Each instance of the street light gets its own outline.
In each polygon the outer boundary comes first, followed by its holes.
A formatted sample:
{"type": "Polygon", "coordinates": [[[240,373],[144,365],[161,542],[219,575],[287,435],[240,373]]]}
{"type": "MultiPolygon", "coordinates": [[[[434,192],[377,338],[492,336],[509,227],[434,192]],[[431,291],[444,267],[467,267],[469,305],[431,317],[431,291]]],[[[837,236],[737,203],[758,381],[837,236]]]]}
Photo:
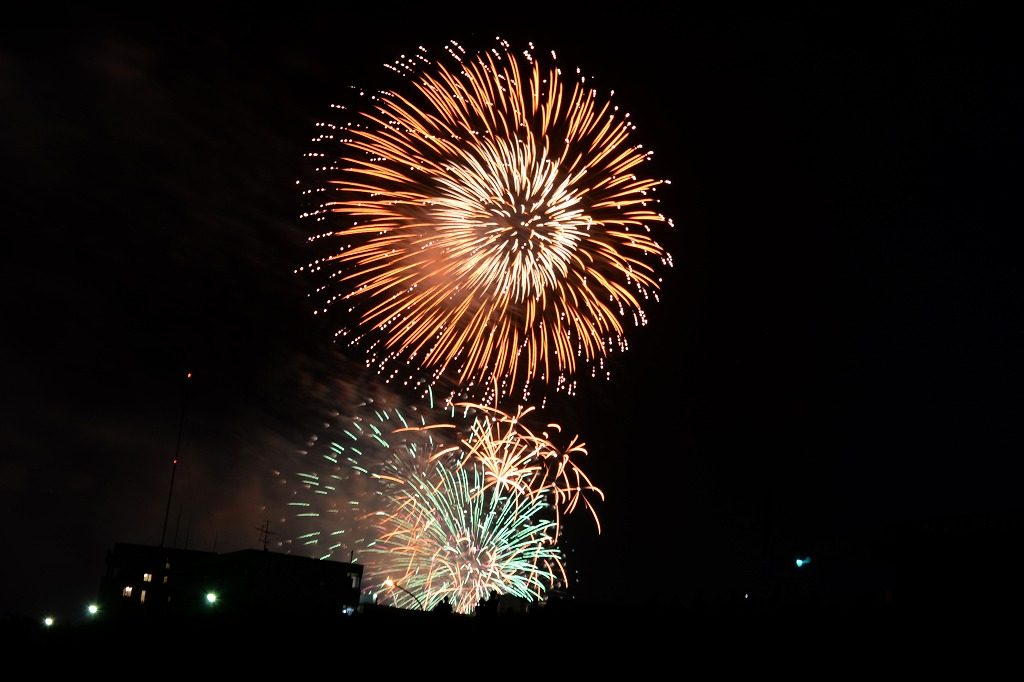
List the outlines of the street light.
{"type": "Polygon", "coordinates": [[[87,610],[88,613],[93,616],[97,615],[99,608],[97,604],[93,603],[88,605],[87,610]]]}
{"type": "Polygon", "coordinates": [[[206,601],[210,606],[216,603],[218,599],[218,595],[214,592],[208,592],[205,596],[206,601]]]}
{"type": "Polygon", "coordinates": [[[426,610],[420,599],[406,588],[398,584],[389,576],[384,582],[384,584],[389,590],[396,588],[401,590],[414,599],[422,611],[426,610]]]}

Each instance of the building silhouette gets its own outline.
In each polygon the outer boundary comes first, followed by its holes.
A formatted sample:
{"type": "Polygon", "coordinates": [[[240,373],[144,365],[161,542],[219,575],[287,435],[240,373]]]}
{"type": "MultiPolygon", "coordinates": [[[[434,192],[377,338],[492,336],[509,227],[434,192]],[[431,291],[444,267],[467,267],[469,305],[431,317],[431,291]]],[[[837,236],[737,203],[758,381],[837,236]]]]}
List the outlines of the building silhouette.
{"type": "Polygon", "coordinates": [[[107,553],[105,575],[101,578],[98,597],[100,609],[114,617],[174,615],[184,616],[212,610],[241,617],[300,617],[310,619],[331,619],[353,611],[358,606],[363,567],[358,564],[337,562],[251,549],[222,554],[201,551],[117,543],[107,553]]]}

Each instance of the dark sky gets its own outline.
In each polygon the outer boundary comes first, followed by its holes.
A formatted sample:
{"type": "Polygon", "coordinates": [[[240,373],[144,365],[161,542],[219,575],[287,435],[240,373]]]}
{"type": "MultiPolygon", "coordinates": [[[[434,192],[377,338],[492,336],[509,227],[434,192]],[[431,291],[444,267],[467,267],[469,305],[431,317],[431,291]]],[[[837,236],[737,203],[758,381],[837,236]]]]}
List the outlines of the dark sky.
{"type": "Polygon", "coordinates": [[[570,524],[566,544],[580,599],[670,602],[693,594],[753,589],[801,553],[815,553],[900,531],[977,523],[989,529],[1020,520],[1021,269],[1014,239],[1019,228],[1021,69],[1007,19],[941,3],[912,11],[804,10],[749,15],[732,11],[590,18],[570,15],[454,19],[437,13],[169,14],[157,20],[109,14],[25,18],[0,28],[0,152],[4,217],[0,496],[4,557],[0,564],[0,612],[77,614],[97,589],[105,551],[114,542],[159,542],[186,370],[194,371],[168,537],[196,548],[226,551],[258,546],[259,507],[270,469],[315,429],[328,386],[348,373],[308,309],[305,285],[291,271],[308,258],[294,185],[313,127],[346,85],[374,86],[386,62],[421,44],[501,38],[558,50],[561,64],[578,65],[631,111],[638,140],[655,151],[654,170],[674,182],[661,198],[676,227],[662,238],[676,260],[648,326],[631,335],[630,352],[614,358],[612,381],[581,381],[577,397],[550,405],[551,418],[589,443],[587,470],[607,494],[600,537],[588,523],[570,524]]]}

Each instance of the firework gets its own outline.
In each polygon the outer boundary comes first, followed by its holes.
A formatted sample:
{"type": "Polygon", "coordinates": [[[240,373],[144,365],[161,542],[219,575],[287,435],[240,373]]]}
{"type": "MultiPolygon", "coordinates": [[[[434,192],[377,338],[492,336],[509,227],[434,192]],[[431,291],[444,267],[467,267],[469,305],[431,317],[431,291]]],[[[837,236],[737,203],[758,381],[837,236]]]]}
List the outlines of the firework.
{"type": "MultiPolygon", "coordinates": [[[[275,470],[279,491],[274,506],[283,509],[278,522],[296,530],[278,545],[283,549],[326,559],[345,560],[372,545],[377,539],[374,518],[394,495],[397,487],[412,476],[426,470],[432,456],[450,447],[440,436],[429,429],[425,412],[436,418],[439,411],[400,406],[387,397],[378,397],[359,404],[346,416],[335,411],[324,424],[322,435],[313,435],[286,471],[275,470]],[[424,429],[393,436],[393,431],[416,425],[424,429]]],[[[447,417],[455,418],[451,408],[447,417]]]]}
{"type": "Polygon", "coordinates": [[[366,351],[366,363],[391,380],[434,385],[443,377],[454,381],[459,397],[486,401],[521,390],[524,401],[539,383],[572,394],[581,364],[607,374],[604,359],[615,350],[625,350],[627,323],[645,325],[644,302],[658,295],[661,267],[671,266],[671,257],[652,234],[652,227],[672,222],[657,211],[656,188],[668,182],[643,175],[650,153],[631,140],[635,127],[607,93],[597,91],[584,76],[567,77],[552,58],[535,54],[532,46],[517,55],[501,40],[496,48],[473,54],[452,41],[441,60],[430,59],[425,48],[388,66],[402,79],[393,89],[360,93],[366,100],[354,107],[339,107],[345,120],[320,124],[312,153],[318,181],[300,189],[311,205],[304,217],[329,224],[310,240],[328,246],[324,256],[299,269],[323,277],[314,294],[318,315],[340,310],[344,321],[335,338],[366,351]]]}
{"type": "Polygon", "coordinates": [[[550,506],[543,495],[523,495],[484,485],[485,471],[473,462],[451,469],[437,463],[429,473],[417,474],[404,481],[389,502],[389,509],[376,517],[379,540],[368,550],[369,582],[387,586],[389,578],[408,589],[408,594],[393,593],[400,606],[414,594],[422,595],[423,606],[430,608],[447,595],[456,612],[472,613],[479,600],[494,591],[533,600],[541,597],[552,582],[566,579],[561,552],[557,545],[556,521],[545,517],[550,506]]]}
{"type": "MultiPolygon", "coordinates": [[[[469,462],[480,467],[484,476],[483,487],[528,497],[550,494],[554,501],[553,507],[557,515],[574,511],[581,501],[590,512],[600,533],[600,522],[589,494],[593,494],[603,500],[603,494],[575,462],[574,457],[587,454],[584,444],[574,436],[568,446],[560,449],[551,442],[547,431],[537,433],[526,423],[526,417],[536,409],[519,407],[513,415],[491,406],[469,402],[460,402],[452,407],[474,416],[466,433],[452,437],[457,444],[443,448],[437,456],[458,452],[460,457],[459,466],[469,462]]],[[[456,423],[433,425],[430,430],[444,429],[458,430],[456,423]]],[[[425,427],[405,427],[395,432],[423,431],[425,427]]],[[[546,428],[560,433],[561,427],[557,424],[549,423],[546,428]]]]}
{"type": "Polygon", "coordinates": [[[536,432],[524,423],[532,409],[521,409],[513,414],[475,403],[450,404],[445,411],[386,408],[379,404],[365,405],[364,415],[333,427],[324,441],[308,453],[307,465],[291,481],[288,527],[299,528],[287,543],[293,551],[345,560],[356,554],[364,564],[364,589],[383,592],[391,580],[406,589],[386,591],[399,605],[413,607],[417,598],[428,609],[447,595],[457,612],[469,613],[491,590],[532,600],[541,597],[554,582],[568,584],[559,541],[561,517],[583,504],[598,522],[593,500],[604,497],[574,461],[586,448],[574,437],[567,448],[559,448],[548,439],[547,430],[536,432]]]}

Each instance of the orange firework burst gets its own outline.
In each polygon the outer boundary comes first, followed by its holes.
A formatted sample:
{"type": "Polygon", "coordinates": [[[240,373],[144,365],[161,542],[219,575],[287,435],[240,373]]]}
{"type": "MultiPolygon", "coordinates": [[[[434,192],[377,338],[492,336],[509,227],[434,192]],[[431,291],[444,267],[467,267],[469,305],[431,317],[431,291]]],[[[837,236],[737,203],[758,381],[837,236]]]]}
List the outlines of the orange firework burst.
{"type": "Polygon", "coordinates": [[[305,217],[336,222],[312,239],[333,238],[331,254],[306,266],[329,277],[317,290],[321,315],[337,304],[355,316],[336,336],[367,350],[367,362],[389,378],[432,384],[444,375],[454,379],[462,396],[481,399],[495,389],[506,396],[521,387],[525,399],[538,381],[572,393],[580,364],[594,363],[594,374],[610,351],[626,348],[626,320],[645,325],[644,301],[658,293],[660,266],[671,266],[671,257],[650,233],[653,225],[672,223],[656,210],[655,188],[666,182],[640,174],[651,153],[629,140],[635,125],[579,74],[571,80],[553,62],[546,66],[530,49],[516,55],[502,40],[496,48],[473,54],[452,42],[444,62],[427,58],[425,49],[389,66],[403,78],[400,87],[375,93],[342,124],[323,124],[316,140],[324,151],[313,152],[322,185],[302,192],[316,201],[305,217]]]}

